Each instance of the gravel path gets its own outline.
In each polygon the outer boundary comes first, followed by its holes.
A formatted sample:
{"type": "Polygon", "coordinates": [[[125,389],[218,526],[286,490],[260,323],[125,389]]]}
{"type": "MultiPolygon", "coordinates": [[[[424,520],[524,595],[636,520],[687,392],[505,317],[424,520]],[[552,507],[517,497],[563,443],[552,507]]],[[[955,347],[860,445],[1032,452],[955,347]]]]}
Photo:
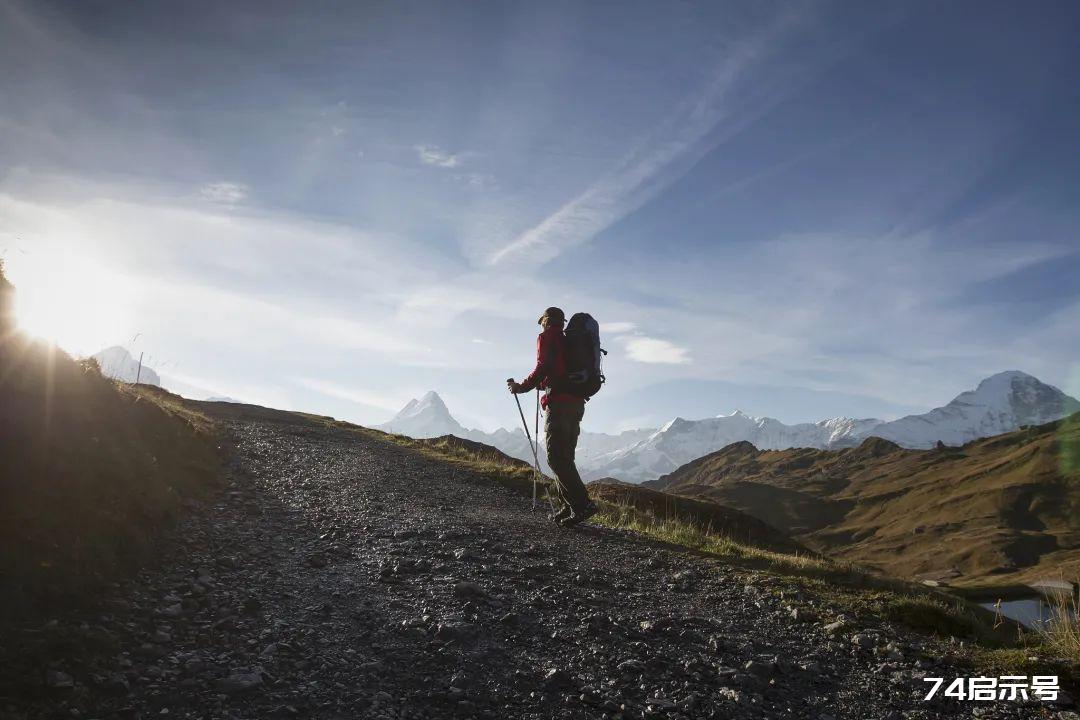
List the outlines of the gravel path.
{"type": "Polygon", "coordinates": [[[953,705],[921,702],[923,674],[953,677],[967,673],[921,658],[922,642],[902,630],[861,618],[829,633],[823,618],[794,618],[788,606],[799,590],[792,582],[746,571],[624,533],[587,525],[572,531],[553,526],[528,500],[457,469],[356,432],[329,428],[289,415],[212,406],[235,450],[230,485],[216,503],[194,506],[164,544],[158,563],[115,589],[98,610],[52,622],[54,632],[76,625],[106,633],[120,649],[81,662],[59,657],[45,679],[46,695],[27,703],[0,700],[4,717],[147,718],[782,718],[838,719],[978,717],[1054,717],[1047,708],[1005,703],[953,705]]]}

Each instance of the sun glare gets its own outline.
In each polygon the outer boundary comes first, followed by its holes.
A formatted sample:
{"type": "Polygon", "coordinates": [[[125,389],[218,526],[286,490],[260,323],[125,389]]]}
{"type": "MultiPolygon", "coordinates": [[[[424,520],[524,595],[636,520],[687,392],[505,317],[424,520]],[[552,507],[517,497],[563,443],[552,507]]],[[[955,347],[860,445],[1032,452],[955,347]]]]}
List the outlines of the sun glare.
{"type": "Polygon", "coordinates": [[[41,255],[36,253],[11,266],[11,280],[15,287],[15,313],[19,327],[28,334],[50,342],[75,355],[87,355],[114,344],[119,344],[129,334],[127,284],[122,277],[89,260],[66,254],[41,255]]]}

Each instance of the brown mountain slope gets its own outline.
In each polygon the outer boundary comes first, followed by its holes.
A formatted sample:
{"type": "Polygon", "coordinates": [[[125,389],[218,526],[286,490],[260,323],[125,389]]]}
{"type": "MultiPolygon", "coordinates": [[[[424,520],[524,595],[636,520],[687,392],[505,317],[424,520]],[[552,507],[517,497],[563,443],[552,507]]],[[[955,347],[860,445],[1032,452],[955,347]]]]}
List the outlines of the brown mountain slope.
{"type": "Polygon", "coordinates": [[[796,553],[809,554],[806,548],[783,533],[755,517],[705,499],[685,497],[616,481],[590,483],[588,489],[592,498],[620,505],[627,505],[648,516],[661,521],[669,519],[682,521],[707,529],[710,533],[727,537],[739,543],[790,554],[796,553]]]}
{"type": "Polygon", "coordinates": [[[477,457],[487,461],[519,468],[530,468],[531,464],[510,456],[490,445],[452,435],[444,435],[436,438],[413,439],[419,444],[477,457]]]}
{"type": "Polygon", "coordinates": [[[738,443],[698,459],[651,483],[651,487],[682,495],[704,497],[753,515],[820,552],[875,567],[896,576],[945,579],[957,584],[1029,581],[1046,577],[1080,578],[1080,413],[1063,420],[969,443],[959,448],[908,451],[880,438],[870,438],[856,448],[834,451],[807,449],[760,452],[748,443],[738,443]]]}

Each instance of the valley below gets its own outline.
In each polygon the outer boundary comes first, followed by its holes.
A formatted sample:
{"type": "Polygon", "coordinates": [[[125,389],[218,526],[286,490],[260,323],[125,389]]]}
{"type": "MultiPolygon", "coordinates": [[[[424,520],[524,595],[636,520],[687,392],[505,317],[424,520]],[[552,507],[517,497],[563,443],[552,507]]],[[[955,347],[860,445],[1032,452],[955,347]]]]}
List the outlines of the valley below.
{"type": "Polygon", "coordinates": [[[705,498],[754,516],[821,553],[876,569],[892,576],[964,586],[1027,584],[1049,579],[1075,582],[1080,576],[1080,472],[1076,462],[1080,439],[1080,414],[1069,418],[951,447],[943,445],[929,450],[904,449],[885,439],[870,437],[855,448],[839,450],[796,449],[759,451],[747,442],[734,444],[694,461],[648,484],[651,488],[681,495],[705,498]]]}

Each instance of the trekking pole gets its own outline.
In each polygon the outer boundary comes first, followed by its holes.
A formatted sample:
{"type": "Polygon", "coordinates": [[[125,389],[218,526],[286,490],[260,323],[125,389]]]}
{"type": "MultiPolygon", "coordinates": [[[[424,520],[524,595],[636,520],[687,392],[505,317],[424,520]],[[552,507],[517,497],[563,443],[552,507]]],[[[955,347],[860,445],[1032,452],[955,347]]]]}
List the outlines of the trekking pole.
{"type": "MultiPolygon", "coordinates": [[[[533,440],[534,452],[534,459],[536,459],[536,474],[541,475],[538,459],[539,439],[539,422],[540,400],[540,389],[536,388],[535,404],[534,427],[534,436],[533,440]]],[[[555,506],[552,498],[550,485],[545,493],[549,503],[549,509],[555,513],[555,506]]]]}
{"type": "Polygon", "coordinates": [[[514,392],[514,398],[519,410],[519,414],[522,420],[524,429],[526,433],[529,444],[534,456],[534,460],[535,464],[534,468],[533,491],[533,510],[536,506],[537,494],[537,478],[540,473],[539,468],[539,464],[537,450],[534,444],[525,419],[518,395],[514,392]]]}

